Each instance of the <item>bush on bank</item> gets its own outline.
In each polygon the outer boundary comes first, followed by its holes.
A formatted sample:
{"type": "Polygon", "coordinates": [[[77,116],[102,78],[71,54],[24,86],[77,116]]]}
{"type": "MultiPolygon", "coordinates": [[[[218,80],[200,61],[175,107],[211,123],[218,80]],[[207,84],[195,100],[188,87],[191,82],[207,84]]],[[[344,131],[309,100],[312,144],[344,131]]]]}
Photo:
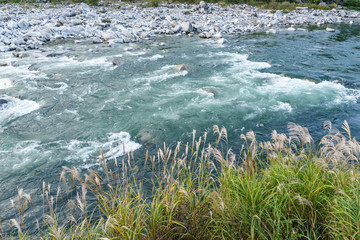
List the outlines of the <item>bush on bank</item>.
{"type": "Polygon", "coordinates": [[[43,217],[34,222],[45,221],[47,228],[38,227],[37,234],[29,235],[26,216],[34,207],[30,196],[20,189],[18,199],[12,201],[12,205],[18,216],[10,220],[11,232],[6,234],[0,230],[0,238],[5,239],[156,239],[360,239],[360,176],[359,163],[360,145],[352,136],[348,125],[345,121],[343,127],[345,134],[333,128],[330,122],[323,124],[328,132],[321,140],[319,144],[315,145],[307,129],[292,123],[288,125],[290,135],[280,134],[273,130],[271,142],[258,142],[253,131],[240,135],[244,145],[235,154],[229,146],[226,129],[214,126],[215,140],[213,144],[207,144],[207,133],[197,139],[194,135],[191,143],[184,145],[179,142],[174,150],[165,146],[159,150],[156,156],[149,156],[148,151],[140,166],[131,152],[120,159],[113,158],[113,167],[109,168],[108,164],[103,157],[99,159],[103,169],[101,173],[90,170],[82,176],[76,169],[65,168],[60,177],[61,186],[54,197],[50,194],[50,185],[43,184],[43,217]],[[151,169],[152,177],[146,178],[139,172],[140,168],[151,169]],[[154,186],[147,191],[143,186],[150,183],[154,186]],[[95,200],[89,201],[89,193],[95,200]],[[65,202],[63,196],[70,196],[65,202]]]}

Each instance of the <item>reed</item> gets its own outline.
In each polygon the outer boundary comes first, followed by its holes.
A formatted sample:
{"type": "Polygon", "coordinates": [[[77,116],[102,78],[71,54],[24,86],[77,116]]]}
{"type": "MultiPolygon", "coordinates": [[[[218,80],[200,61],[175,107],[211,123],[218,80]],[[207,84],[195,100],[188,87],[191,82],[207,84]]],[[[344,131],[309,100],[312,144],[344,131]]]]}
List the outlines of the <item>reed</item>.
{"type": "Polygon", "coordinates": [[[64,168],[60,178],[59,186],[54,192],[49,184],[43,183],[43,216],[38,220],[33,212],[34,207],[30,196],[20,189],[16,200],[12,200],[11,204],[16,212],[16,217],[9,222],[11,229],[9,234],[0,229],[0,238],[5,239],[177,239],[360,239],[360,171],[358,167],[360,150],[358,142],[351,135],[350,127],[345,120],[342,131],[333,128],[330,122],[325,122],[324,127],[328,132],[316,146],[307,129],[292,123],[288,124],[289,134],[287,135],[273,131],[271,141],[258,142],[255,133],[251,131],[239,137],[243,142],[242,147],[236,151],[231,150],[226,129],[214,126],[213,131],[216,136],[214,144],[207,143],[207,133],[197,138],[195,130],[190,144],[178,143],[174,150],[165,145],[153,157],[146,152],[144,165],[138,166],[133,153],[124,153],[121,159],[113,158],[113,168],[108,166],[110,160],[106,160],[101,152],[100,163],[102,167],[101,173],[90,169],[87,174],[81,174],[74,168],[64,168]],[[25,218],[32,217],[37,223],[37,233],[29,234],[25,218]],[[146,178],[138,172],[140,168],[152,168],[152,178],[146,178]],[[145,189],[144,184],[152,183],[153,189],[145,189]],[[44,221],[47,227],[41,228],[38,221],[44,221]]]}

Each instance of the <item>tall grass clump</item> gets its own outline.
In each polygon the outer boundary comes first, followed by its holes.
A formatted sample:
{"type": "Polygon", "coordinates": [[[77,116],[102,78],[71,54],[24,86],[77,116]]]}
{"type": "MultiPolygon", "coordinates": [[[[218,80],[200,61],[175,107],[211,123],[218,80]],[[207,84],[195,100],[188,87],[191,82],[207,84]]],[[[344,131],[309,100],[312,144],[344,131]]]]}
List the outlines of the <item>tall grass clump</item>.
{"type": "Polygon", "coordinates": [[[324,124],[327,133],[316,145],[306,128],[292,123],[288,123],[289,135],[273,131],[270,141],[258,142],[253,131],[239,135],[243,144],[240,149],[231,149],[226,129],[214,126],[215,141],[209,145],[206,133],[198,138],[194,133],[190,144],[178,143],[173,150],[165,145],[153,156],[146,152],[141,165],[136,161],[133,153],[124,153],[120,159],[106,160],[102,154],[100,158],[101,171],[90,170],[85,174],[80,174],[76,168],[64,168],[60,178],[60,185],[54,192],[49,184],[43,183],[43,213],[41,219],[37,219],[31,197],[19,189],[18,198],[10,201],[18,214],[7,223],[12,229],[6,231],[0,230],[0,237],[4,239],[18,238],[23,239],[360,239],[360,178],[359,161],[360,147],[356,139],[352,137],[349,125],[345,120],[342,131],[336,130],[329,121],[324,124]],[[37,222],[36,231],[29,232],[27,222],[37,222]],[[149,170],[146,176],[142,170],[149,170]]]}

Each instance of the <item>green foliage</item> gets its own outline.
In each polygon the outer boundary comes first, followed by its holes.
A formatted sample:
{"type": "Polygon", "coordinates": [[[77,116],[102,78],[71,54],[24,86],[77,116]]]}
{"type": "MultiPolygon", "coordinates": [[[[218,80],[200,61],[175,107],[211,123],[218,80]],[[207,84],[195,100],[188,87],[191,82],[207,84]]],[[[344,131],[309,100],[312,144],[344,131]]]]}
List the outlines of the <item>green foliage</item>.
{"type": "Polygon", "coordinates": [[[55,197],[51,196],[50,185],[43,184],[44,220],[48,229],[40,229],[36,237],[29,236],[26,230],[25,212],[34,207],[30,195],[25,194],[21,188],[18,193],[18,202],[12,205],[18,216],[10,221],[13,231],[9,238],[2,230],[0,221],[0,237],[4,239],[15,237],[22,239],[187,239],[336,239],[360,239],[360,181],[359,156],[360,144],[351,136],[349,125],[344,121],[345,136],[333,129],[330,122],[326,122],[325,126],[329,131],[316,147],[306,128],[293,124],[288,125],[290,137],[273,131],[271,141],[258,143],[253,131],[239,137],[243,140],[243,145],[237,155],[230,150],[226,130],[213,126],[217,139],[211,146],[206,143],[207,133],[197,139],[194,134],[191,145],[178,143],[175,149],[159,149],[157,156],[150,157],[147,151],[142,167],[146,170],[152,169],[152,176],[149,180],[140,176],[133,154],[122,157],[121,165],[115,157],[112,169],[109,168],[102,154],[100,160],[102,170],[101,174],[90,169],[83,177],[76,169],[65,168],[60,177],[63,188],[58,190],[55,197]],[[64,225],[60,220],[58,206],[61,198],[65,204],[68,223],[64,225]],[[96,197],[90,215],[87,193],[88,189],[96,197]],[[147,191],[143,187],[146,182],[152,183],[153,188],[147,191]],[[95,222],[92,218],[94,212],[99,213],[99,217],[95,222]],[[75,189],[79,189],[76,197],[72,196],[75,189]],[[67,201],[61,196],[70,196],[67,201]]]}
{"type": "Polygon", "coordinates": [[[344,0],[343,5],[346,7],[351,9],[360,10],[360,0],[344,0]]]}

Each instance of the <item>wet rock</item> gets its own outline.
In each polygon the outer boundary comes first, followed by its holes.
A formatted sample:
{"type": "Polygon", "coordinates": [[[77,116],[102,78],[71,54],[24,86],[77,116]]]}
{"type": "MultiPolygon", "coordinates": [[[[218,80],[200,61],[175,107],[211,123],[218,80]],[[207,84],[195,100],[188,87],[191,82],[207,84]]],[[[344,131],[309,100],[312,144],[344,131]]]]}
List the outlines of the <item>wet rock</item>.
{"type": "Polygon", "coordinates": [[[28,70],[33,71],[38,71],[40,67],[39,65],[40,64],[35,63],[31,64],[28,68],[28,70]]]}
{"type": "Polygon", "coordinates": [[[222,38],[221,38],[216,41],[216,42],[222,45],[223,44],[224,44],[228,41],[226,39],[222,38]]]}
{"type": "Polygon", "coordinates": [[[125,63],[122,58],[118,57],[114,58],[112,60],[113,65],[116,66],[121,66],[125,64],[125,63]]]}
{"type": "Polygon", "coordinates": [[[207,32],[203,33],[205,32],[199,34],[200,39],[201,38],[205,38],[208,39],[212,37],[211,33],[207,32]]]}
{"type": "Polygon", "coordinates": [[[51,57],[51,58],[64,56],[65,54],[65,52],[61,52],[59,53],[51,53],[46,55],[46,57],[51,57]]]}
{"type": "Polygon", "coordinates": [[[218,95],[217,91],[213,89],[209,88],[205,88],[202,90],[210,94],[215,97],[217,95],[218,95]]]}
{"type": "Polygon", "coordinates": [[[13,52],[13,56],[17,57],[18,58],[22,58],[28,56],[28,54],[27,53],[17,52],[13,52]]]}
{"type": "Polygon", "coordinates": [[[180,64],[178,65],[174,68],[178,71],[188,71],[188,67],[184,64],[180,64]]]}
{"type": "Polygon", "coordinates": [[[335,29],[327,27],[326,30],[328,32],[335,32],[335,29]]]}
{"type": "Polygon", "coordinates": [[[8,101],[4,99],[0,99],[0,111],[8,107],[8,101]]]}

